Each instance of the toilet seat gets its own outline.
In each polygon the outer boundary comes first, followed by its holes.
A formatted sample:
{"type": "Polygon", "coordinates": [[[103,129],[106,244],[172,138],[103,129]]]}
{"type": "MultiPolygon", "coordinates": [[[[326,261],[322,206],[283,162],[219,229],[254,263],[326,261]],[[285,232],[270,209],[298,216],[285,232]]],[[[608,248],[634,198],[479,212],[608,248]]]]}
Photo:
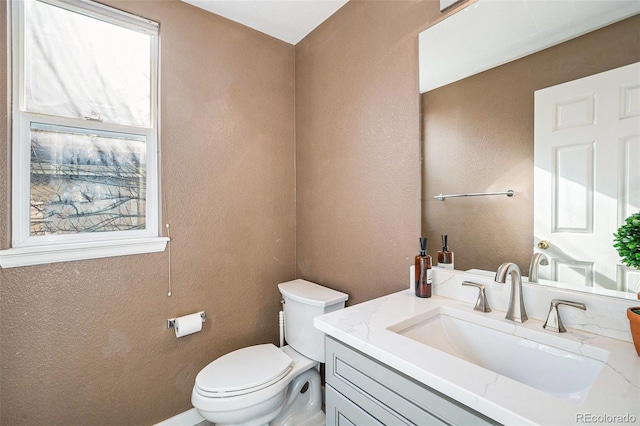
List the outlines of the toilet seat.
{"type": "Polygon", "coordinates": [[[204,396],[217,398],[243,395],[263,389],[284,378],[293,367],[294,361],[284,352],[272,344],[263,344],[242,348],[229,353],[215,360],[205,367],[197,376],[195,382],[198,392],[204,396]]]}

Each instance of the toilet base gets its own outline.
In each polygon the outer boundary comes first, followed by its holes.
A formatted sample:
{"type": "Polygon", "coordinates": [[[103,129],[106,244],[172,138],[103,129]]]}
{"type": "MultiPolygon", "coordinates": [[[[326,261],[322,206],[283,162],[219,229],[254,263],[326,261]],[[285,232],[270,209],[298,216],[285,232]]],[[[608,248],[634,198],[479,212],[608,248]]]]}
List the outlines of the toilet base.
{"type": "Polygon", "coordinates": [[[322,396],[320,376],[316,368],[308,370],[296,377],[288,389],[287,402],[285,408],[276,418],[269,422],[269,426],[325,426],[325,414],[322,410],[322,396]],[[301,391],[306,388],[304,392],[301,391]]]}
{"type": "Polygon", "coordinates": [[[326,416],[324,412],[320,411],[311,417],[306,419],[287,422],[281,423],[274,422],[270,422],[268,426],[294,426],[292,425],[301,426],[326,426],[326,416]]]}
{"type": "MultiPolygon", "coordinates": [[[[326,414],[322,411],[309,418],[301,421],[295,422],[271,422],[267,424],[259,425],[260,426],[295,426],[326,426],[326,414]]],[[[207,422],[206,424],[212,426],[227,426],[220,424],[207,422]]]]}

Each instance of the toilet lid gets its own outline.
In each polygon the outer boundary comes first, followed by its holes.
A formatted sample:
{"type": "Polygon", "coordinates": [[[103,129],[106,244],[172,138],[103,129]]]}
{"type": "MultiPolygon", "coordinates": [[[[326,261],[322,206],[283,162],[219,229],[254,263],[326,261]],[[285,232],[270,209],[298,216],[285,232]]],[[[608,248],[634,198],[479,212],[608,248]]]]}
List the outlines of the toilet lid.
{"type": "Polygon", "coordinates": [[[224,394],[224,396],[233,396],[255,391],[267,386],[279,380],[287,374],[292,367],[293,361],[289,356],[272,344],[262,344],[239,349],[216,359],[199,372],[196,378],[196,385],[201,391],[214,394],[224,394]]]}

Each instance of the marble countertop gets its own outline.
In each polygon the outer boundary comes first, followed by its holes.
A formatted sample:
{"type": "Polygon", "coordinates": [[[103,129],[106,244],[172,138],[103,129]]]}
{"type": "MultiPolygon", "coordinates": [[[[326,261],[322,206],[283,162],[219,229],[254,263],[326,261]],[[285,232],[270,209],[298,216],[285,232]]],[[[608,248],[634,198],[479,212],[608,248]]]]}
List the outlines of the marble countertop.
{"type": "Polygon", "coordinates": [[[505,312],[495,309],[489,313],[475,312],[471,303],[437,295],[427,299],[415,298],[413,291],[409,289],[320,316],[315,319],[315,327],[338,340],[487,416],[501,423],[511,425],[538,424],[545,425],[594,424],[640,424],[640,360],[631,343],[581,330],[571,329],[566,333],[560,334],[542,329],[543,321],[534,318],[520,325],[504,319],[505,312]],[[583,344],[606,350],[611,354],[585,399],[579,402],[553,396],[388,330],[389,327],[440,306],[445,306],[483,316],[548,335],[550,341],[560,338],[569,340],[577,347],[583,344]]]}

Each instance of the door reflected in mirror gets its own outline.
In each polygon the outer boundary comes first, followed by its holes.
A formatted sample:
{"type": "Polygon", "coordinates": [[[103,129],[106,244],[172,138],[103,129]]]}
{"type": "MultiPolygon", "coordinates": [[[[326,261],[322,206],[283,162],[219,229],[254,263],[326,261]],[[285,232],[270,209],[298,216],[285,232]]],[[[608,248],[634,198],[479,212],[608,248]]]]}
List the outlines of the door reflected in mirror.
{"type": "Polygon", "coordinates": [[[547,240],[548,248],[540,250],[536,244],[535,251],[545,253],[550,263],[549,268],[543,268],[540,274],[542,278],[599,289],[616,290],[636,294],[640,289],[640,272],[619,263],[619,255],[613,245],[613,235],[626,218],[640,210],[640,66],[639,62],[580,79],[535,91],[534,124],[534,243],[547,240]]]}

